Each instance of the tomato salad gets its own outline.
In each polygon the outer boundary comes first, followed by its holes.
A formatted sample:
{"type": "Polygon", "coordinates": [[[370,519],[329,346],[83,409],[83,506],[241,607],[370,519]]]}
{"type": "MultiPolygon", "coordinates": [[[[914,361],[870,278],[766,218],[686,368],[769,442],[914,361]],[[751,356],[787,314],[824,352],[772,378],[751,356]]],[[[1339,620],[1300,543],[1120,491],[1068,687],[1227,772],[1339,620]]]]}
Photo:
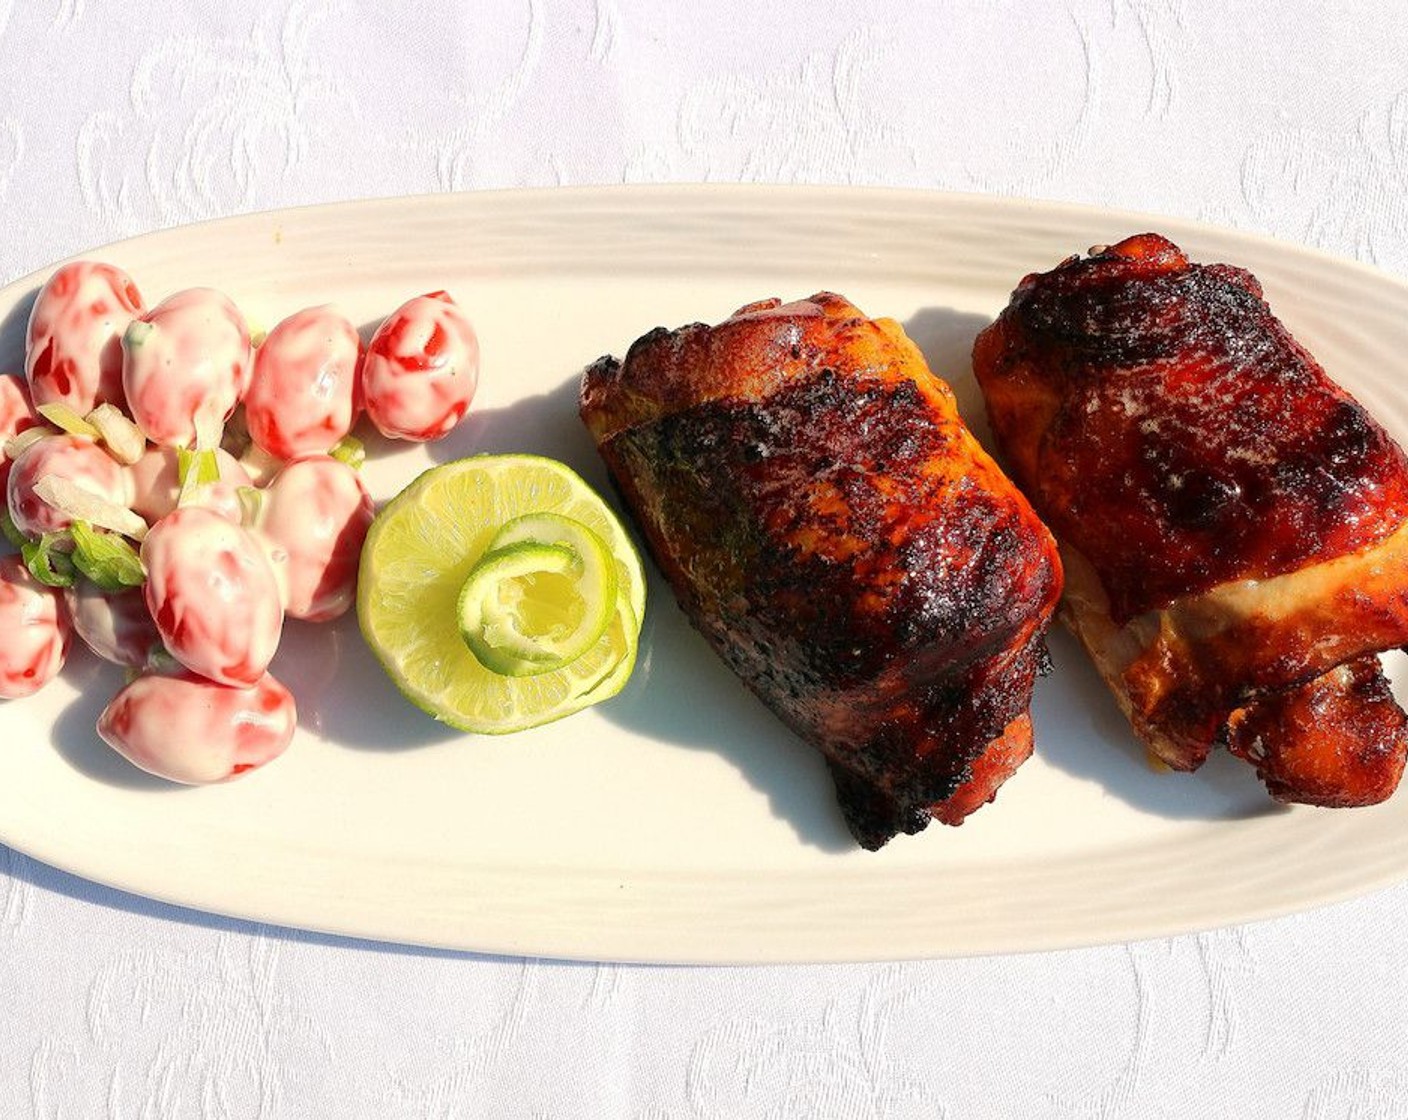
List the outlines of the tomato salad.
{"type": "Polygon", "coordinates": [[[180,783],[203,784],[233,779],[279,756],[293,739],[296,699],[268,671],[287,617],[321,623],[341,616],[353,604],[360,552],[376,510],[358,472],[362,447],[351,433],[363,413],[388,437],[421,441],[445,436],[467,414],[477,384],[479,349],[474,327],[444,291],[411,299],[382,323],[365,347],[355,327],[331,305],[297,310],[258,342],[235,302],[209,287],[174,292],[149,309],[133,280],[111,264],[81,260],[59,268],[39,292],[29,320],[23,375],[0,375],[0,483],[4,489],[3,529],[19,555],[0,556],[0,699],[28,697],[60,673],[75,635],[99,657],[127,668],[129,678],[97,721],[100,737],[141,769],[180,783]]]}

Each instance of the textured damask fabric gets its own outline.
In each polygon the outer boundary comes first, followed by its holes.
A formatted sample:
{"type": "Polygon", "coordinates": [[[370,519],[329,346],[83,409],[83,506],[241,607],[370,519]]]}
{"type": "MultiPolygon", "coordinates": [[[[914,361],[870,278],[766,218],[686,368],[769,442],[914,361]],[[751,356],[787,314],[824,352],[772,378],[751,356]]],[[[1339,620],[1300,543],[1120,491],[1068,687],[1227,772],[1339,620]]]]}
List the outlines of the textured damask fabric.
{"type": "MultiPolygon", "coordinates": [[[[633,181],[776,181],[918,186],[1049,197],[1201,218],[1309,243],[1408,274],[1408,11],[1396,0],[1211,4],[1187,0],[973,0],[969,2],[556,0],[404,5],[338,0],[238,4],[181,0],[151,7],[84,0],[0,0],[0,282],[119,236],[239,211],[409,192],[633,181]]],[[[45,1118],[586,1117],[1380,1117],[1408,1115],[1408,887],[1284,920],[1157,942],[1018,957],[837,967],[657,968],[548,963],[378,946],[211,918],[101,889],[0,848],[0,1116],[45,1118]]]]}

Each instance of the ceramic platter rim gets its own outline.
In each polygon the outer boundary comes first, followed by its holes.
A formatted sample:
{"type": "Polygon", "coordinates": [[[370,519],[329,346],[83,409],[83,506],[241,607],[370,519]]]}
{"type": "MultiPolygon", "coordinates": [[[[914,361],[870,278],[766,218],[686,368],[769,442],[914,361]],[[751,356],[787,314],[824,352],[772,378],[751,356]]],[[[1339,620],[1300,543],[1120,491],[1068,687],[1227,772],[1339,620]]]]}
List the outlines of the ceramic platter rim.
{"type": "MultiPolygon", "coordinates": [[[[126,779],[68,738],[60,751],[61,704],[85,704],[111,680],[89,664],[58,698],[0,706],[0,842],[92,881],[197,910],[321,932],[443,948],[576,959],[693,963],[860,961],[1044,950],[1168,935],[1279,915],[1363,894],[1408,878],[1408,797],[1353,812],[1252,807],[1245,782],[1231,799],[1146,797],[1131,743],[1066,746],[1067,770],[1035,761],[963,828],[900,838],[878,856],[845,849],[831,805],[805,810],[806,826],[784,820],[793,786],[829,799],[806,750],[750,708],[746,725],[762,752],[791,751],[782,769],[764,760],[750,777],[737,744],[674,743],[669,720],[631,724],[587,712],[515,752],[445,737],[395,750],[346,749],[323,723],[304,724],[288,760],[217,791],[167,791],[126,779]],[[476,750],[498,801],[521,790],[523,830],[504,836],[510,816],[453,818],[446,782],[476,782],[476,750]],[[677,786],[698,781],[718,821],[719,859],[677,786]],[[562,763],[582,796],[570,830],[551,827],[567,807],[553,782],[562,763]],[[680,836],[666,822],[669,799],[679,798],[680,836]],[[393,804],[373,800],[376,787],[396,792],[393,804]],[[650,830],[632,838],[636,814],[650,830]]],[[[866,312],[908,320],[960,378],[963,336],[1000,308],[1020,277],[1097,243],[1154,228],[1202,259],[1243,264],[1262,279],[1274,310],[1400,440],[1408,436],[1408,391],[1393,382],[1393,358],[1408,351],[1408,286],[1372,268],[1297,245],[1181,219],[1023,199],[870,188],[680,185],[487,192],[348,202],[238,216],[145,235],[82,253],[127,267],[153,302],[168,286],[210,282],[229,287],[268,317],[327,299],[352,300],[363,323],[394,288],[458,286],[483,300],[484,379],[504,417],[571,408],[568,374],[654,325],[716,319],[761,296],[830,289],[853,295],[866,312]],[[557,364],[536,372],[529,351],[508,345],[518,328],[543,337],[557,364]],[[522,385],[504,372],[522,362],[522,385]]],[[[657,578],[652,586],[656,661],[678,648],[719,697],[728,689],[657,578]]],[[[58,262],[0,290],[0,360],[13,363],[26,302],[58,262]]],[[[1070,706],[1058,662],[1058,676],[1037,685],[1049,710],[1070,706]]],[[[407,483],[423,462],[403,456],[382,469],[407,483]]],[[[423,717],[406,705],[403,718],[414,736],[423,717]]]]}

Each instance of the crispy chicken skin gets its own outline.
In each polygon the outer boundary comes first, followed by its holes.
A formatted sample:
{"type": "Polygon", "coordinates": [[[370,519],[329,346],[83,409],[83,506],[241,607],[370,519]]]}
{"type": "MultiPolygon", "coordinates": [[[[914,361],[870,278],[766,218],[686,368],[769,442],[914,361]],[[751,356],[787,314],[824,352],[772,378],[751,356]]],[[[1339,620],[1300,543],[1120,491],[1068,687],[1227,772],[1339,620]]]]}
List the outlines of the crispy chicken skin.
{"type": "Polygon", "coordinates": [[[1370,804],[1389,796],[1401,775],[1408,736],[1373,654],[1408,644],[1408,463],[1398,445],[1322,368],[1273,315],[1254,276],[1236,267],[1191,264],[1179,248],[1157,234],[1143,234],[1023,279],[1003,313],[975,342],[974,367],[996,435],[1016,479],[1060,540],[1068,578],[1062,615],[1080,637],[1138,733],[1155,754],[1175,769],[1195,770],[1219,742],[1253,763],[1276,799],[1325,805],[1370,804]]]}
{"type": "Polygon", "coordinates": [[[870,320],[839,295],[823,293],[786,305],[775,299],[748,305],[719,325],[654,330],[634,343],[623,361],[603,357],[583,374],[580,411],[627,505],[685,612],[724,661],[788,726],[827,756],[846,821],[860,844],[873,851],[899,832],[917,832],[935,815],[953,825],[988,800],[1031,751],[1030,699],[1034,678],[1046,662],[1043,638],[1060,591],[1061,571],[1053,540],[1030,507],[963,425],[948,387],[930,373],[920,353],[894,320],[870,320]]]}

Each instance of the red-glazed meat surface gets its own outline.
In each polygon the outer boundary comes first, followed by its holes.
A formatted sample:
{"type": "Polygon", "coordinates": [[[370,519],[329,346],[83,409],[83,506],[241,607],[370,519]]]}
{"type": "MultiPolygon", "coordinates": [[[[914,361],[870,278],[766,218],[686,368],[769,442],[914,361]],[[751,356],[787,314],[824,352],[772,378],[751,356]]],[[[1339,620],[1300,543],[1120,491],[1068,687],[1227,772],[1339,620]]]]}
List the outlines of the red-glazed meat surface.
{"type": "Polygon", "coordinates": [[[840,296],[823,293],[790,305],[769,301],[744,308],[723,324],[651,332],[632,346],[623,362],[602,358],[583,377],[582,413],[618,486],[686,613],[731,668],[793,729],[828,756],[848,823],[861,844],[871,848],[928,823],[932,807],[968,787],[943,816],[951,823],[986,801],[1021,759],[1008,743],[975,777],[974,765],[1013,722],[1024,718],[1043,653],[1042,641],[1060,586],[1060,566],[1050,534],[963,424],[947,386],[935,378],[896,322],[868,319],[840,296]]]}
{"type": "Polygon", "coordinates": [[[1401,450],[1355,400],[1332,381],[1268,308],[1256,278],[1234,266],[1192,264],[1178,248],[1157,234],[1145,234],[1023,280],[999,320],[978,339],[974,360],[996,427],[1019,466],[1018,479],[1055,532],[1087,556],[1099,575],[1117,622],[1229,580],[1272,576],[1379,541],[1408,515],[1408,465],[1401,450]]]}
{"type": "Polygon", "coordinates": [[[1366,805],[1385,799],[1398,784],[1408,750],[1405,722],[1373,655],[1408,644],[1408,462],[1398,444],[1315,360],[1272,313],[1254,276],[1233,266],[1192,264],[1180,249],[1158,234],[1142,234],[1022,279],[1007,308],[975,342],[974,367],[996,433],[1017,480],[1060,541],[1070,575],[1063,615],[1086,647],[1146,745],[1173,769],[1195,770],[1220,742],[1253,764],[1275,798],[1328,806],[1366,805]]]}

